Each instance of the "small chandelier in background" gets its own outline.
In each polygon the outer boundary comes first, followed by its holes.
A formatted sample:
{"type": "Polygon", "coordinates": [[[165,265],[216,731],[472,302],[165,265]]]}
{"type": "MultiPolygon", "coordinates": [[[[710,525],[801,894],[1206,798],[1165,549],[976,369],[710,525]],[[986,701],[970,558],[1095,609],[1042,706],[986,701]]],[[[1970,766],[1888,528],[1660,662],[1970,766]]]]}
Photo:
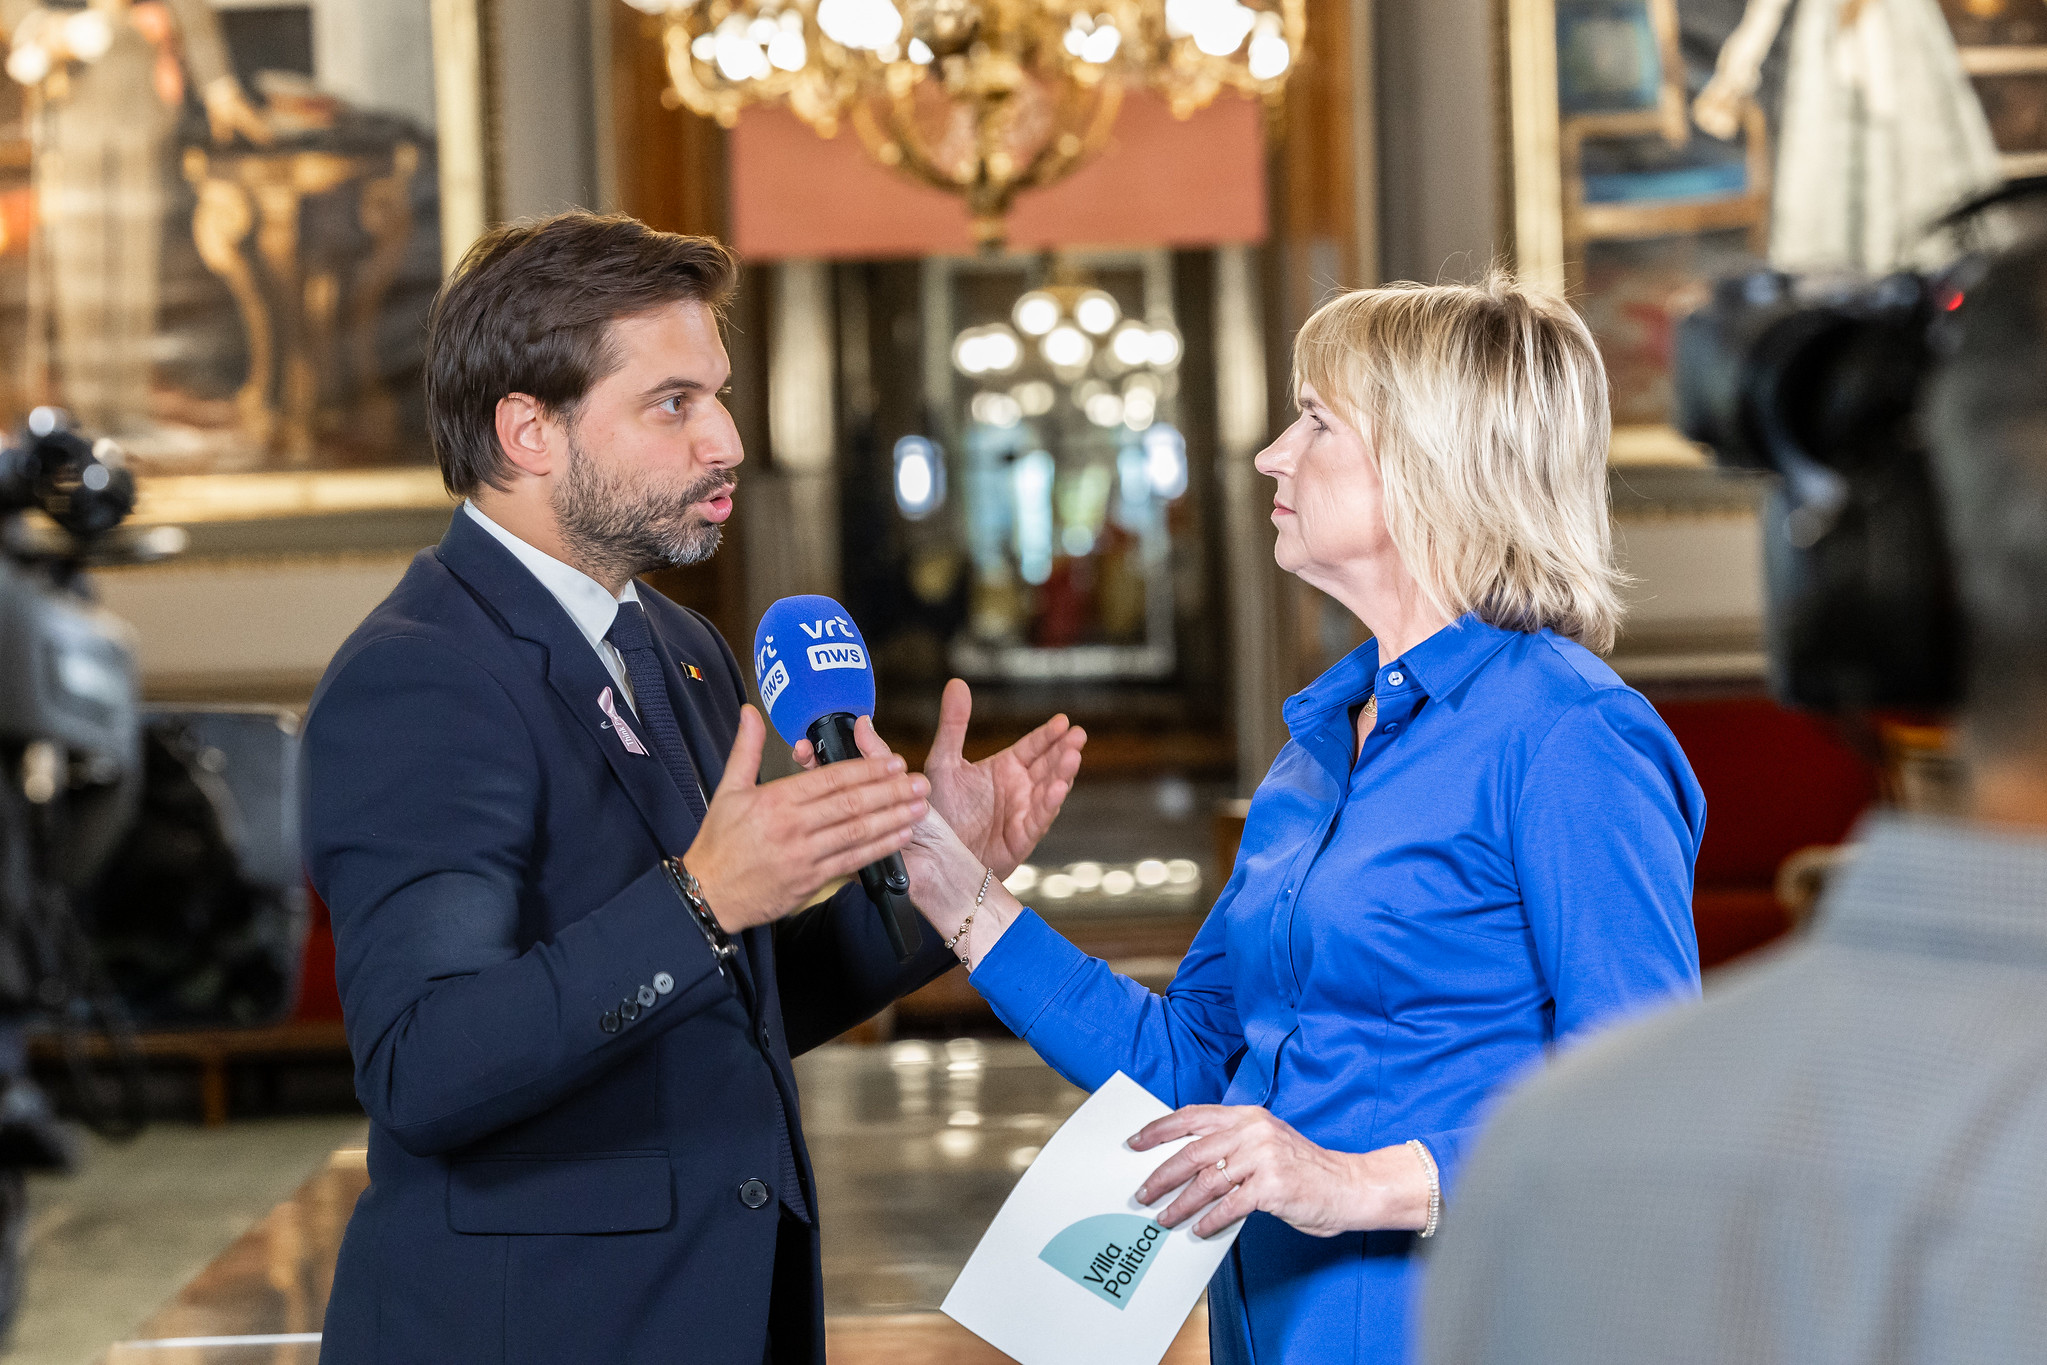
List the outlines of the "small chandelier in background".
{"type": "Polygon", "coordinates": [[[847,121],[876,161],[966,199],[983,246],[1000,246],[1004,219],[1018,191],[1053,183],[1078,167],[1106,143],[1126,88],[1152,88],[1184,119],[1228,90],[1277,102],[1305,38],[1305,0],[627,0],[662,20],[672,102],[731,127],[747,105],[780,101],[826,138],[847,121]]]}
{"type": "Polygon", "coordinates": [[[955,369],[984,388],[971,399],[970,412],[975,421],[994,427],[1013,426],[1023,418],[1044,416],[1054,408],[1058,390],[1042,376],[1047,373],[1068,391],[1069,401],[1097,427],[1147,431],[1183,354],[1181,335],[1171,323],[1126,318],[1109,292],[1070,281],[1033,288],[1015,301],[1010,320],[966,328],[955,337],[952,352],[955,369]]]}

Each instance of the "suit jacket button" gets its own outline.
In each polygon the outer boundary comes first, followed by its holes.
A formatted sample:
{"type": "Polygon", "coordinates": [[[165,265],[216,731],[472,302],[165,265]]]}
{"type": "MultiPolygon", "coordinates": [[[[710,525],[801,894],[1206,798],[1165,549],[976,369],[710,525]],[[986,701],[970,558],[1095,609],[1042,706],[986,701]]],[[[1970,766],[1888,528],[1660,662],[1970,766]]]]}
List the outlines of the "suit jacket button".
{"type": "Polygon", "coordinates": [[[671,993],[675,984],[672,975],[664,971],[656,974],[653,980],[653,988],[657,994],[664,995],[671,993]]]}
{"type": "Polygon", "coordinates": [[[606,1012],[600,1017],[599,1024],[600,1029],[607,1034],[616,1034],[622,1026],[622,1022],[617,1012],[606,1012]]]}
{"type": "Polygon", "coordinates": [[[618,1013],[622,1020],[629,1023],[635,1020],[641,1012],[641,1007],[635,999],[627,998],[622,1000],[618,1013]]]}
{"type": "Polygon", "coordinates": [[[642,1007],[651,1007],[658,998],[656,991],[650,986],[644,984],[638,988],[636,997],[638,1005],[642,1007]]]}
{"type": "Polygon", "coordinates": [[[750,1209],[760,1209],[768,1203],[769,1193],[767,1185],[758,1178],[746,1180],[740,1187],[738,1192],[741,1202],[750,1209]]]}

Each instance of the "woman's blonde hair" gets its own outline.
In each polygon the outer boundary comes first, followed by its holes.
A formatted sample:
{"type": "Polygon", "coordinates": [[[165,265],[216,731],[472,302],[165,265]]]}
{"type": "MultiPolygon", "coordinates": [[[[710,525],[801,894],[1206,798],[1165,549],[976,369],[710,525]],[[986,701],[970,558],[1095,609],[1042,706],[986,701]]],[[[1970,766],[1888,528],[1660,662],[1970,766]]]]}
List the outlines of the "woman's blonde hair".
{"type": "Polygon", "coordinates": [[[1453,619],[1469,611],[1501,628],[1533,632],[1547,626],[1601,654],[1612,647],[1622,617],[1621,576],[1613,565],[1606,476],[1610,439],[1608,380],[1591,332],[1567,303],[1524,286],[1497,270],[1479,284],[1427,286],[1407,283],[1343,294],[1320,307],[1303,326],[1295,345],[1294,386],[1306,383],[1371,445],[1381,475],[1385,518],[1393,544],[1424,593],[1453,619]]]}

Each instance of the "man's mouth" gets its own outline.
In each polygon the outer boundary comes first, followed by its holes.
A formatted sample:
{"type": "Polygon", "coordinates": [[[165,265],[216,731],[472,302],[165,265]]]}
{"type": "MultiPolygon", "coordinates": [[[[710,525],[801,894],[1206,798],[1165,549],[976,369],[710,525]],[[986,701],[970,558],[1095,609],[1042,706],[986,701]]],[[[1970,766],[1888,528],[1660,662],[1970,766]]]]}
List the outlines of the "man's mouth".
{"type": "Polygon", "coordinates": [[[704,518],[711,523],[722,523],[730,517],[733,506],[733,495],[737,485],[728,483],[694,505],[704,518]]]}

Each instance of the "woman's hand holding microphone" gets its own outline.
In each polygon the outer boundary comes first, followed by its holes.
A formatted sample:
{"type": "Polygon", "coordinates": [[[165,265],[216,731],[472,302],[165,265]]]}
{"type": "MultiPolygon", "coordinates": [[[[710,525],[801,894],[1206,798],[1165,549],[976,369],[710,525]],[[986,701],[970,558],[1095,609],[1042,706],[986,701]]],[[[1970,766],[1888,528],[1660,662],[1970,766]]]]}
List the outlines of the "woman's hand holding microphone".
{"type": "MultiPolygon", "coordinates": [[[[914,829],[910,845],[901,852],[910,873],[912,901],[970,967],[975,966],[1023,908],[1001,883],[1045,835],[1073,784],[1086,740],[1084,731],[1059,714],[1004,750],[978,762],[967,762],[962,751],[971,714],[971,692],[964,680],[953,679],[942,694],[940,723],[925,764],[931,806],[914,829]]],[[[854,733],[864,756],[886,758],[890,752],[866,721],[854,733]]],[[[807,739],[794,746],[793,759],[808,770],[818,762],[807,739]]]]}
{"type": "MultiPolygon", "coordinates": [[[[911,899],[918,909],[970,968],[976,966],[1023,909],[982,854],[969,849],[939,810],[940,786],[934,781],[923,813],[913,826],[909,844],[901,851],[910,877],[911,899]]],[[[854,735],[865,756],[878,759],[890,752],[864,717],[854,735]]],[[[807,769],[817,766],[807,744],[796,749],[794,758],[807,769]]]]}

